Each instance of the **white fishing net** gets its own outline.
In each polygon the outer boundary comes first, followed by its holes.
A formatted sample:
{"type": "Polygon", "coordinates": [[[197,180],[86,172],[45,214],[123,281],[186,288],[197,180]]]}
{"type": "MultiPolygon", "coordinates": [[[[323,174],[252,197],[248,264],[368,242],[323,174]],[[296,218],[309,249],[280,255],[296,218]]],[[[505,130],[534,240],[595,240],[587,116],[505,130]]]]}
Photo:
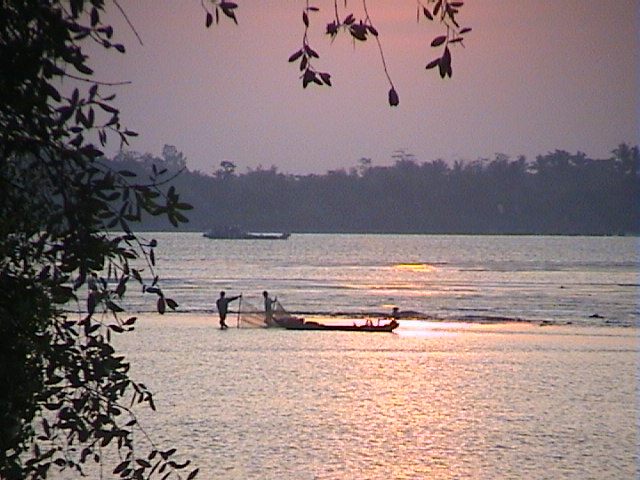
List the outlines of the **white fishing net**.
{"type": "MultiPolygon", "coordinates": [[[[244,297],[240,300],[239,307],[239,311],[237,317],[237,328],[256,328],[281,327],[285,324],[289,324],[292,322],[301,321],[301,319],[289,313],[278,300],[274,302],[273,310],[271,319],[267,321],[264,307],[258,307],[250,301],[247,301],[244,297]]],[[[233,323],[227,322],[231,325],[233,323]]]]}
{"type": "Polygon", "coordinates": [[[267,327],[265,320],[265,313],[263,308],[256,307],[252,302],[248,301],[244,297],[239,300],[239,310],[237,318],[237,328],[263,328],[267,327]]]}

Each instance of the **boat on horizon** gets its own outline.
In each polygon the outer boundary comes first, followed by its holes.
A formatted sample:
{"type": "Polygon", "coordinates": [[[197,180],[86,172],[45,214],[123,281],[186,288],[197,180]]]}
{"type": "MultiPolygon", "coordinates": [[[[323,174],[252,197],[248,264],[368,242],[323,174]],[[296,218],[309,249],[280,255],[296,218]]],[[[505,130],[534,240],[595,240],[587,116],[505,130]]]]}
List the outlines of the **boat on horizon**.
{"type": "Polygon", "coordinates": [[[238,227],[228,226],[219,227],[213,228],[203,233],[203,236],[210,239],[230,239],[253,240],[287,240],[290,236],[290,232],[251,232],[243,230],[238,227]]]}

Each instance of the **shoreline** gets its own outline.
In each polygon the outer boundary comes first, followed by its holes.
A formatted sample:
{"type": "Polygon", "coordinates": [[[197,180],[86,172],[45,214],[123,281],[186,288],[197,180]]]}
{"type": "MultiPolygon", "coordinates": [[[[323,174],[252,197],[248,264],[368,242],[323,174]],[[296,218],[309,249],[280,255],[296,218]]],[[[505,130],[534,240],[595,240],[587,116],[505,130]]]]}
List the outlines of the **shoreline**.
{"type": "MultiPolygon", "coordinates": [[[[592,337],[616,337],[637,339],[640,335],[640,327],[616,325],[583,325],[575,323],[562,323],[504,319],[491,321],[483,321],[459,319],[417,319],[399,318],[400,325],[392,334],[403,336],[423,336],[430,333],[455,333],[529,335],[592,337]]],[[[168,312],[162,315],[156,312],[130,312],[120,318],[128,318],[135,315],[138,319],[137,325],[142,323],[167,324],[182,326],[196,325],[202,327],[211,326],[213,330],[219,330],[217,312],[168,312]]],[[[343,317],[324,315],[310,315],[305,317],[306,320],[335,325],[341,324],[364,323],[366,317],[347,316],[343,317]]],[[[281,328],[236,328],[236,322],[235,313],[231,313],[227,319],[229,330],[286,332],[281,328]]],[[[640,352],[640,341],[637,346],[640,352]]]]}

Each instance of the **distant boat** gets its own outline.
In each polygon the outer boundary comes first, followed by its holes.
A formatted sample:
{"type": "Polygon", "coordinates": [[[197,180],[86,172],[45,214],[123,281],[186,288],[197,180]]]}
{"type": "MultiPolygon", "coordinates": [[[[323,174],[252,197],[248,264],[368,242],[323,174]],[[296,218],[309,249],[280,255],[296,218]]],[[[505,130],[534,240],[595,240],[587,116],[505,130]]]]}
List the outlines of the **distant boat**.
{"type": "Polygon", "coordinates": [[[203,233],[204,237],[212,239],[235,239],[258,240],[285,240],[290,237],[290,233],[286,232],[273,233],[271,232],[251,232],[245,231],[237,227],[230,227],[227,226],[223,227],[219,227],[211,229],[203,233]]]}
{"type": "Polygon", "coordinates": [[[387,323],[374,325],[369,323],[367,324],[356,325],[325,324],[313,321],[306,321],[300,318],[294,318],[294,321],[281,322],[275,321],[288,330],[320,330],[339,331],[362,332],[391,332],[399,326],[399,323],[394,319],[387,323]]]}

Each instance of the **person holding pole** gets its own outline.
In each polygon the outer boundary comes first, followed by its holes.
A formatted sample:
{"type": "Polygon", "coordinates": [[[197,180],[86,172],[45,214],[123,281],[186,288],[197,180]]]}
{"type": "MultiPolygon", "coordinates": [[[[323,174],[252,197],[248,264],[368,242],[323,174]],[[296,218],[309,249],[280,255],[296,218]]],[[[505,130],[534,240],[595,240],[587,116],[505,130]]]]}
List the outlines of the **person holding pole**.
{"type": "Polygon", "coordinates": [[[220,297],[217,299],[216,304],[218,310],[220,322],[220,329],[224,330],[228,328],[228,326],[226,323],[226,318],[228,311],[228,307],[229,303],[237,299],[242,297],[242,295],[235,296],[231,297],[226,297],[225,291],[220,291],[220,297]]]}
{"type": "Polygon", "coordinates": [[[277,297],[270,298],[267,291],[263,291],[264,302],[265,314],[265,322],[266,326],[274,326],[273,313],[273,306],[277,301],[277,297]]]}

